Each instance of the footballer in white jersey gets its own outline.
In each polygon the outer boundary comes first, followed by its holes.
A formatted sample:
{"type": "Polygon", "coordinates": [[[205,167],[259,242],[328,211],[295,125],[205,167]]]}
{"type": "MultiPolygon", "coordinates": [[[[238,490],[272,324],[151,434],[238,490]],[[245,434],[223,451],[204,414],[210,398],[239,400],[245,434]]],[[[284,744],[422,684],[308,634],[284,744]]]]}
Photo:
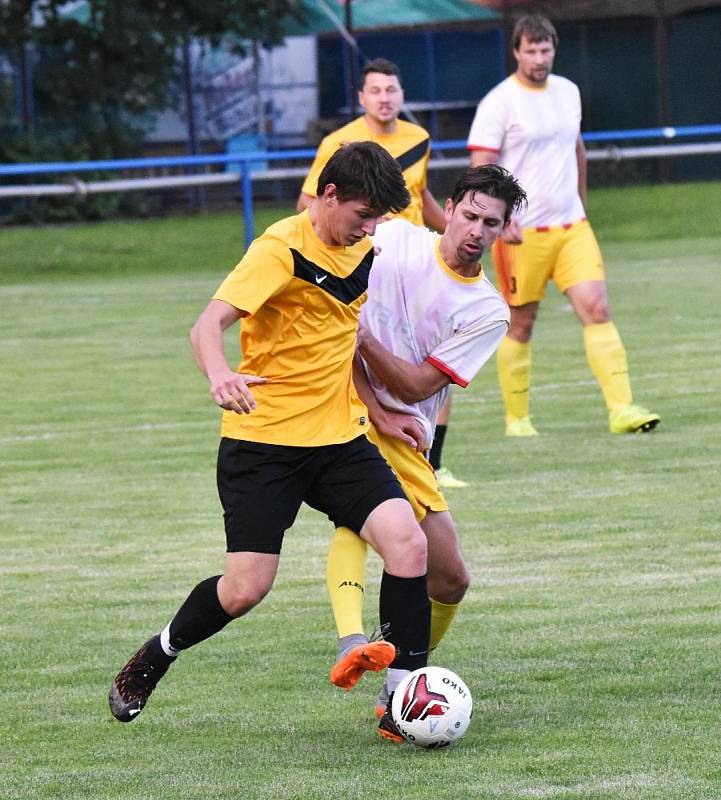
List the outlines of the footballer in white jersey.
{"type": "Polygon", "coordinates": [[[528,14],[517,19],[512,35],[513,55],[517,65],[515,72],[490,91],[479,104],[467,142],[473,166],[497,162],[513,172],[529,195],[526,212],[515,216],[494,245],[493,255],[497,285],[511,308],[510,330],[498,349],[497,366],[505,410],[506,435],[516,437],[538,436],[530,415],[531,364],[532,360],[531,340],[539,309],[550,281],[566,296],[582,328],[587,360],[602,392],[608,412],[609,430],[613,433],[648,432],[657,426],[660,416],[633,402],[625,347],[610,314],[603,256],[590,223],[586,218],[586,150],[580,133],[581,103],[578,87],[570,81],[552,73],[559,36],[550,20],[539,14],[528,14]]]}
{"type": "Polygon", "coordinates": [[[414,402],[405,402],[396,396],[365,363],[369,383],[382,405],[391,410],[412,415],[421,421],[428,444],[432,441],[437,413],[453,383],[465,388],[483,365],[493,354],[508,328],[510,309],[480,268],[476,277],[462,277],[447,265],[439,251],[440,235],[400,219],[393,219],[378,226],[372,242],[381,252],[375,257],[369,278],[368,299],[361,310],[361,324],[393,354],[413,364],[430,363],[451,380],[436,393],[414,402]]]}
{"type": "MultiPolygon", "coordinates": [[[[451,383],[466,387],[497,347],[508,329],[510,311],[505,301],[485,277],[480,260],[525,200],[525,194],[513,176],[496,164],[466,170],[458,180],[444,210],[446,226],[442,237],[399,218],[380,224],[373,238],[377,253],[370,271],[367,300],[361,311],[354,379],[359,395],[367,405],[371,424],[367,433],[396,474],[427,538],[427,590],[433,606],[429,648],[434,649],[450,626],[470,581],[454,523],[433,469],[422,451],[431,444],[438,411],[451,383]]],[[[339,658],[331,672],[331,682],[344,688],[357,681],[364,669],[373,669],[372,648],[363,632],[363,599],[365,576],[365,546],[362,539],[346,528],[336,530],[327,564],[327,582],[339,637],[339,658]]],[[[388,698],[401,678],[390,668],[376,706],[381,734],[394,739],[393,722],[388,710],[388,698]]]]}
{"type": "Polygon", "coordinates": [[[528,209],[517,217],[521,227],[541,227],[570,224],[586,217],[578,186],[579,175],[575,147],[580,132],[581,104],[579,91],[575,84],[561,76],[549,75],[543,88],[525,86],[516,75],[511,75],[489,92],[478,106],[468,137],[468,148],[472,150],[486,150],[498,155],[497,163],[519,177],[528,197],[528,209]]]}

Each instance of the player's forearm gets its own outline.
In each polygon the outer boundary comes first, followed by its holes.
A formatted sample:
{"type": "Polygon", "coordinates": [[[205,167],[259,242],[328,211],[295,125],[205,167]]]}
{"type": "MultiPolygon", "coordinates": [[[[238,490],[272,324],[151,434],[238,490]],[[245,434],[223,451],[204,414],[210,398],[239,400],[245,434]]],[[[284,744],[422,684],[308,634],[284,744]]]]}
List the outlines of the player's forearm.
{"type": "Polygon", "coordinates": [[[440,233],[445,232],[446,223],[446,219],[444,211],[430,191],[426,187],[422,194],[422,213],[424,222],[427,226],[440,233]]]}
{"type": "Polygon", "coordinates": [[[379,401],[368,381],[360,353],[356,351],[353,364],[353,378],[356,389],[361,399],[367,407],[369,419],[382,435],[389,436],[399,440],[420,451],[425,450],[429,444],[426,440],[426,434],[423,424],[416,418],[410,415],[384,408],[379,401]]]}
{"type": "Polygon", "coordinates": [[[226,359],[223,346],[223,332],[229,327],[240,319],[241,313],[237,308],[221,300],[212,300],[200,315],[191,329],[190,336],[191,346],[194,358],[199,368],[212,382],[215,377],[231,371],[226,359]]]}
{"type": "Polygon", "coordinates": [[[587,162],[585,146],[580,135],[578,136],[576,147],[576,155],[578,170],[578,191],[584,207],[587,211],[587,162]]]}
{"type": "Polygon", "coordinates": [[[378,401],[373,390],[368,382],[359,352],[356,351],[353,362],[353,382],[360,398],[367,407],[371,421],[375,422],[379,414],[383,413],[383,409],[378,401]]]}
{"type": "Polygon", "coordinates": [[[370,335],[359,337],[358,349],[373,372],[392,393],[404,403],[415,403],[428,397],[436,391],[426,388],[423,372],[421,368],[396,356],[376,339],[370,335]]]}
{"type": "Polygon", "coordinates": [[[297,200],[296,208],[299,213],[305,210],[312,203],[315,198],[311,195],[301,191],[297,200]]]}
{"type": "Polygon", "coordinates": [[[482,166],[488,164],[495,164],[498,160],[498,153],[488,150],[474,149],[470,151],[470,162],[472,167],[482,166]]]}
{"type": "Polygon", "coordinates": [[[228,363],[223,350],[223,340],[222,329],[218,324],[213,324],[208,320],[201,317],[192,328],[190,336],[192,350],[195,361],[201,371],[211,380],[215,376],[230,370],[228,363]]]}

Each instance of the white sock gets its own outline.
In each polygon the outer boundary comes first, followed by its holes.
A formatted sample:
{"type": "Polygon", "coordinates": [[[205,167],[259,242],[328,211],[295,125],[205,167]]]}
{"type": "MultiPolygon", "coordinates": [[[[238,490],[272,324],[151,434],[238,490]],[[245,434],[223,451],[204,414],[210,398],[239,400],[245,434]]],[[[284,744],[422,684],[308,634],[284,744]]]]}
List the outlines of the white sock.
{"type": "Polygon", "coordinates": [[[169,640],[170,634],[170,622],[160,634],[160,644],[162,649],[167,656],[173,658],[177,657],[179,655],[180,651],[172,647],[169,640]]]}
{"type": "Polygon", "coordinates": [[[361,633],[362,634],[350,634],[339,639],[338,644],[338,654],[337,661],[344,657],[349,651],[355,647],[364,645],[368,643],[368,637],[361,633]]]}
{"type": "Polygon", "coordinates": [[[394,668],[389,668],[386,673],[386,682],[389,693],[393,693],[402,680],[410,673],[411,670],[394,668]]]}

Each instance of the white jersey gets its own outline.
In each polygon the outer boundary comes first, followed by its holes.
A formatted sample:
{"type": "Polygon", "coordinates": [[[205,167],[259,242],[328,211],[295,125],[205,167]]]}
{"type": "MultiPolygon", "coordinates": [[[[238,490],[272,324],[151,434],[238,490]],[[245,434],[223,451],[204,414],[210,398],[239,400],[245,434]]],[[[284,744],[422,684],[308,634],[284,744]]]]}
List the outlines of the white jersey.
{"type": "MultiPolygon", "coordinates": [[[[461,277],[448,267],[440,254],[438,234],[400,219],[394,219],[378,226],[372,242],[382,250],[374,259],[369,279],[367,300],[361,310],[361,322],[387,349],[400,358],[417,365],[427,361],[450,377],[453,383],[465,387],[496,350],[508,328],[510,318],[507,303],[482,273],[473,278],[461,277]]],[[[448,392],[448,386],[429,398],[415,403],[404,403],[387,389],[365,364],[369,382],[381,404],[388,409],[413,415],[423,424],[428,442],[432,442],[438,412],[448,392]]]]}
{"type": "Polygon", "coordinates": [[[498,154],[498,163],[513,174],[527,193],[528,209],[517,217],[522,227],[541,227],[574,223],[586,216],[578,190],[578,167],[576,155],[576,143],[580,132],[581,102],[578,87],[566,78],[550,74],[543,88],[529,88],[512,74],[488,93],[479,104],[469,133],[468,149],[489,151],[498,154]]]}

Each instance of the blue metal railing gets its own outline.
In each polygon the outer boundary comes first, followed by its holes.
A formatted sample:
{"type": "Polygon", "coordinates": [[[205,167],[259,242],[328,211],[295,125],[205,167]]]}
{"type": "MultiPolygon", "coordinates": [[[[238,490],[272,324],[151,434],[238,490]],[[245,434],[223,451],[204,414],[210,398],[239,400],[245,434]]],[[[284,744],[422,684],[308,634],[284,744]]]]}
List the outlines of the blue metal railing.
{"type": "MultiPolygon", "coordinates": [[[[315,154],[315,149],[302,148],[277,151],[254,151],[200,155],[98,160],[90,161],[0,164],[0,176],[55,174],[63,174],[102,170],[120,170],[177,167],[194,167],[208,165],[238,164],[240,168],[240,179],[244,217],[246,247],[254,237],[252,185],[253,176],[249,165],[259,162],[271,162],[285,160],[311,160],[315,154]]],[[[662,138],[667,140],[679,138],[721,135],[721,124],[635,129],[614,131],[588,132],[582,134],[584,141],[589,143],[662,138]]],[[[446,150],[466,150],[467,140],[446,140],[432,142],[432,150],[438,152],[446,150]]]]}
{"type": "Polygon", "coordinates": [[[111,170],[190,166],[233,163],[237,162],[274,161],[289,159],[312,158],[315,154],[315,149],[296,149],[280,151],[254,151],[186,156],[155,157],[71,162],[60,162],[0,164],[0,175],[59,173],[100,170],[111,170]]]}
{"type": "MultiPolygon", "coordinates": [[[[591,132],[581,133],[585,143],[599,143],[623,140],[658,139],[662,138],[667,140],[679,138],[702,136],[714,136],[721,135],[721,124],[713,124],[709,125],[676,126],[609,131],[591,132]]],[[[447,141],[437,141],[433,143],[434,149],[456,149],[459,145],[466,146],[466,140],[451,140],[447,141]]]]}

